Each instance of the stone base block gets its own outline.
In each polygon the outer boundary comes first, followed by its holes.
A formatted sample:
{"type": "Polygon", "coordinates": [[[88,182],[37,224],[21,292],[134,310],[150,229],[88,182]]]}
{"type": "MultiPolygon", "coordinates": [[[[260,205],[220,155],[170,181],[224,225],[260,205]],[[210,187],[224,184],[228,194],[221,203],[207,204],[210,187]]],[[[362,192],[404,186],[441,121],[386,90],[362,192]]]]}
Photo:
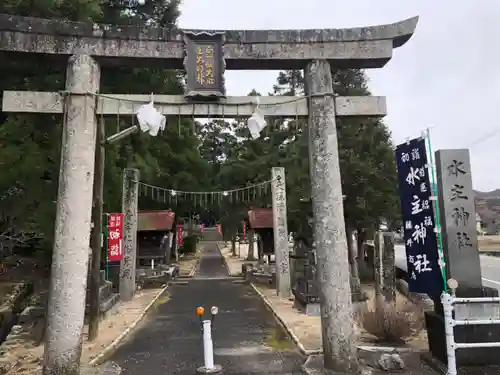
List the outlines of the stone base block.
{"type": "Polygon", "coordinates": [[[355,292],[351,293],[351,298],[353,303],[364,302],[368,300],[368,298],[366,294],[363,291],[355,292]]]}
{"type": "Polygon", "coordinates": [[[155,289],[164,287],[171,279],[170,276],[166,275],[161,275],[159,276],[154,276],[148,277],[141,279],[139,283],[138,283],[141,287],[143,289],[155,289]]]}
{"type": "Polygon", "coordinates": [[[309,316],[320,316],[320,304],[318,303],[308,303],[304,304],[299,301],[296,298],[294,301],[294,307],[303,313],[309,316]]]}
{"type": "Polygon", "coordinates": [[[27,306],[19,316],[18,324],[22,325],[31,324],[40,319],[45,318],[45,307],[41,306],[27,306]]]}
{"type": "MultiPolygon", "coordinates": [[[[428,310],[425,314],[425,320],[428,337],[430,351],[432,356],[444,364],[447,365],[446,344],[444,322],[444,318],[441,314],[428,310]]],[[[489,366],[491,365],[500,366],[500,357],[498,348],[491,348],[484,347],[480,348],[460,349],[456,350],[457,366],[461,367],[476,366],[489,366]]],[[[455,326],[455,341],[459,343],[496,342],[500,340],[500,326],[496,325],[470,325],[466,326],[455,326]]]]}
{"type": "Polygon", "coordinates": [[[264,273],[252,272],[250,277],[250,281],[257,284],[261,284],[268,285],[274,288],[276,287],[276,275],[275,273],[271,274],[264,273]]]}
{"type": "Polygon", "coordinates": [[[122,373],[122,369],[119,365],[114,362],[107,362],[97,367],[89,366],[84,366],[81,370],[81,375],[119,375],[122,373]]]}
{"type": "Polygon", "coordinates": [[[254,268],[252,263],[245,263],[243,264],[242,265],[242,274],[246,281],[249,278],[250,274],[254,268]]]}
{"type": "Polygon", "coordinates": [[[105,300],[100,303],[100,313],[104,315],[105,314],[114,306],[116,305],[120,298],[118,293],[113,293],[105,300]]]}
{"type": "Polygon", "coordinates": [[[219,375],[223,373],[222,371],[222,367],[219,365],[215,365],[213,369],[207,369],[203,366],[198,368],[197,367],[196,374],[202,374],[219,375]]]}
{"type": "Polygon", "coordinates": [[[179,266],[174,264],[175,265],[160,265],[153,269],[149,268],[138,268],[136,271],[136,279],[140,279],[149,277],[162,276],[168,276],[171,278],[175,278],[179,273],[179,266]]]}
{"type": "Polygon", "coordinates": [[[361,286],[359,282],[358,283],[359,279],[357,281],[355,278],[351,277],[350,279],[351,291],[352,302],[362,302],[367,300],[368,298],[366,294],[361,290],[361,286]]]}
{"type": "Polygon", "coordinates": [[[372,375],[373,373],[372,369],[367,366],[361,365],[360,364],[359,368],[350,372],[341,371],[334,371],[325,369],[324,364],[324,358],[323,354],[318,354],[314,355],[310,355],[301,367],[303,373],[310,375],[321,375],[325,374],[332,375],[372,375]]]}

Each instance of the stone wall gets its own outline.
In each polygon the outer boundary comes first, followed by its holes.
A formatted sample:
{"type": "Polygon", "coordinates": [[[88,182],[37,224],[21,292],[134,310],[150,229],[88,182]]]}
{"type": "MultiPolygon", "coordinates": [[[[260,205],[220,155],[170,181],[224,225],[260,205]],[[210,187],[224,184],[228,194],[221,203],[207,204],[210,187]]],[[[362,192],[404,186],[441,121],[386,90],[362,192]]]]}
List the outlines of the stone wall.
{"type": "Polygon", "coordinates": [[[0,344],[4,341],[17,321],[19,315],[26,306],[27,299],[33,292],[33,284],[29,282],[27,283],[20,283],[14,286],[12,291],[0,307],[0,344]]]}

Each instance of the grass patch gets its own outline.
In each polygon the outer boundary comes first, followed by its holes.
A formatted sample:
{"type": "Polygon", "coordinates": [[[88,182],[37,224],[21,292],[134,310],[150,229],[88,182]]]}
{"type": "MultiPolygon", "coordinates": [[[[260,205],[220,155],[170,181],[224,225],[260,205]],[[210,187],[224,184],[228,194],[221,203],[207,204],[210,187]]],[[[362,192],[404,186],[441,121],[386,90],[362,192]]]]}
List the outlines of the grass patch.
{"type": "Polygon", "coordinates": [[[288,351],[294,349],[294,345],[289,339],[285,332],[281,329],[279,327],[271,328],[266,337],[265,344],[267,346],[280,351],[288,351]]]}
{"type": "Polygon", "coordinates": [[[0,282],[0,305],[2,304],[13,291],[15,286],[17,285],[16,283],[8,282],[0,282]]]}
{"type": "Polygon", "coordinates": [[[162,305],[166,303],[170,300],[170,296],[166,296],[157,299],[154,304],[154,308],[157,308],[162,305]]]}

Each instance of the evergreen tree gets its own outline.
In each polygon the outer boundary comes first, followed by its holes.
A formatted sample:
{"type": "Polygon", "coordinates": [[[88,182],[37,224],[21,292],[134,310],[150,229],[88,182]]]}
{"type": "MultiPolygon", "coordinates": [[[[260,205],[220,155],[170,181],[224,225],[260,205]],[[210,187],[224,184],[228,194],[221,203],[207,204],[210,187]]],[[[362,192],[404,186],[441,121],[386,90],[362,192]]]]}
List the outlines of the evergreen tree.
{"type": "MultiPolygon", "coordinates": [[[[32,232],[41,237],[49,260],[53,233],[58,182],[62,116],[15,114],[2,113],[0,117],[0,175],[0,234],[6,231],[32,232]]],[[[169,118],[167,128],[163,133],[154,138],[144,134],[136,134],[106,148],[106,158],[104,212],[120,211],[121,206],[122,170],[126,167],[135,167],[141,170],[141,180],[151,184],[187,190],[201,189],[210,180],[208,165],[199,152],[200,141],[193,130],[193,121],[169,118]]],[[[0,12],[18,15],[67,20],[143,26],[150,23],[169,28],[174,27],[179,13],[179,0],[163,0],[147,1],[143,7],[133,0],[80,0],[68,1],[44,0],[36,2],[29,0],[6,0],[0,4],[0,12]]],[[[0,92],[7,90],[58,91],[65,89],[65,64],[57,65],[40,55],[33,54],[27,59],[9,54],[0,61],[0,69],[3,78],[0,84],[0,92]]],[[[101,75],[101,93],[150,94],[181,94],[183,90],[183,78],[178,72],[155,68],[103,68],[101,75]]],[[[114,118],[98,119],[104,121],[108,136],[131,125],[134,119],[119,115],[114,118]]],[[[146,198],[140,198],[140,208],[165,208],[165,205],[146,198]]],[[[187,207],[172,207],[182,209],[187,207]]]]}

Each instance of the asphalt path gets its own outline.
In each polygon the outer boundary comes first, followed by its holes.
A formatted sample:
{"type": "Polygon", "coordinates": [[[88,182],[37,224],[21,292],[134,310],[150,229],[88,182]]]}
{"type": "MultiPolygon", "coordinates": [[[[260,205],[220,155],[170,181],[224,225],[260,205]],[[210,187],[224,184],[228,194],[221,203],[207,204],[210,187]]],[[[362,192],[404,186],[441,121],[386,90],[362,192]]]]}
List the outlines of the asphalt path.
{"type": "Polygon", "coordinates": [[[212,245],[205,243],[196,276],[187,283],[173,283],[142,322],[110,358],[121,366],[123,370],[122,375],[191,375],[196,373],[196,368],[203,364],[203,354],[201,325],[195,314],[197,306],[204,306],[208,311],[212,305],[218,306],[219,312],[213,322],[213,339],[215,362],[223,367],[223,373],[227,375],[302,375],[301,366],[305,359],[283,331],[261,299],[249,285],[230,277],[215,241],[212,245]]]}
{"type": "MultiPolygon", "coordinates": [[[[482,274],[483,285],[486,286],[498,289],[500,293],[500,257],[497,257],[485,255],[480,255],[481,268],[482,274]]],[[[404,245],[395,245],[395,263],[396,267],[402,270],[407,271],[406,254],[404,245]]]]}

